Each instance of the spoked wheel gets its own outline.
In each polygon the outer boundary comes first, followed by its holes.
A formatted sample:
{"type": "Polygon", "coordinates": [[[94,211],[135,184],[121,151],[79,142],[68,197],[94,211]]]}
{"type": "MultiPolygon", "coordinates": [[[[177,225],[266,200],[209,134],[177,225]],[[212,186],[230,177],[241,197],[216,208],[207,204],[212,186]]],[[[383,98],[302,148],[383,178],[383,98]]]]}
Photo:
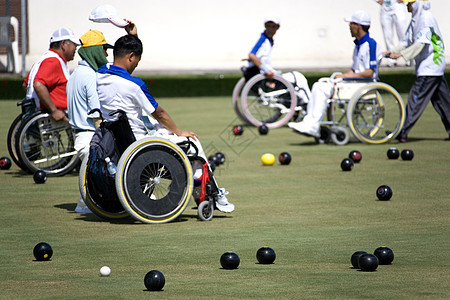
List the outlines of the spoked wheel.
{"type": "Polygon", "coordinates": [[[357,139],[365,143],[379,144],[387,142],[396,137],[402,128],[405,118],[405,108],[401,97],[395,89],[388,85],[383,83],[373,83],[360,88],[352,97],[348,106],[347,113],[347,117],[350,129],[357,139]]]}
{"type": "Polygon", "coordinates": [[[121,203],[125,210],[135,219],[145,223],[162,223],[171,221],[178,217],[186,208],[193,190],[193,175],[190,161],[180,147],[164,139],[156,138],[147,138],[135,142],[127,148],[118,163],[116,177],[116,189],[121,203]]]}
{"type": "Polygon", "coordinates": [[[209,221],[213,218],[214,212],[214,203],[211,199],[210,201],[204,201],[199,204],[198,209],[198,215],[201,220],[205,221],[209,221]]]}
{"type": "Polygon", "coordinates": [[[245,85],[242,92],[241,97],[242,106],[245,117],[251,124],[258,127],[264,124],[270,128],[277,128],[283,126],[293,117],[297,103],[297,99],[294,88],[287,80],[280,76],[276,76],[270,80],[263,75],[257,75],[250,79],[245,85]]]}
{"type": "Polygon", "coordinates": [[[233,108],[239,118],[240,119],[245,122],[245,123],[250,124],[248,120],[246,118],[243,111],[241,104],[241,93],[244,86],[246,82],[244,77],[242,77],[237,83],[234,88],[232,95],[232,102],[233,108]]]}
{"type": "Polygon", "coordinates": [[[74,136],[70,124],[66,121],[55,122],[48,113],[37,112],[28,119],[22,122],[15,144],[17,154],[20,161],[27,168],[28,172],[33,173],[40,169],[45,171],[48,176],[61,176],[67,174],[75,168],[78,162],[77,152],[74,148],[74,136]]]}

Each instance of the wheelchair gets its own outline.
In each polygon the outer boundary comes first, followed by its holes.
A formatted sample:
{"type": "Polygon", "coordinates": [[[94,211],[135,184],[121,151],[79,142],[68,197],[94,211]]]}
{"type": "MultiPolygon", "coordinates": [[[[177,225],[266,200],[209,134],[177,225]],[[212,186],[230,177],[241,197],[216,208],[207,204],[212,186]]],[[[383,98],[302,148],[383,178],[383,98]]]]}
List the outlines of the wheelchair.
{"type": "MultiPolygon", "coordinates": [[[[232,95],[232,103],[235,111],[239,118],[247,124],[259,127],[264,124],[269,128],[277,128],[282,126],[292,119],[296,121],[301,121],[306,112],[306,108],[308,100],[305,92],[301,93],[302,89],[279,75],[275,75],[273,79],[268,79],[263,75],[258,73],[251,77],[245,76],[240,79],[235,86],[232,95]]],[[[245,74],[246,69],[242,67],[242,72],[245,74]]]]}
{"type": "Polygon", "coordinates": [[[215,205],[214,198],[218,191],[214,187],[215,182],[205,183],[194,180],[192,164],[198,161],[203,167],[203,174],[208,173],[208,177],[213,176],[209,166],[205,171],[206,161],[197,155],[198,150],[192,142],[188,141],[179,144],[175,144],[163,138],[155,137],[147,137],[130,144],[121,154],[118,162],[114,180],[116,197],[108,198],[96,193],[88,167],[90,157],[86,157],[81,164],[79,178],[79,187],[86,204],[94,214],[104,219],[111,220],[117,220],[130,217],[143,223],[164,223],[172,221],[181,215],[188,205],[192,196],[198,204],[197,211],[198,217],[205,222],[211,220],[214,214],[215,205]],[[186,154],[189,147],[195,148],[194,154],[186,154]],[[202,198],[202,188],[205,194],[202,198]]]}
{"type": "MultiPolygon", "coordinates": [[[[405,117],[405,108],[401,97],[395,89],[387,84],[371,80],[357,80],[353,79],[340,81],[334,79],[335,73],[330,78],[320,79],[332,81],[334,87],[334,92],[332,98],[328,100],[328,107],[325,120],[321,121],[321,137],[315,139],[319,143],[327,143],[331,140],[338,145],[344,145],[349,142],[350,136],[347,127],[356,138],[363,143],[376,144],[384,143],[396,137],[402,128],[405,117]]],[[[300,122],[306,113],[306,107],[299,105],[295,90],[291,83],[278,75],[272,80],[268,80],[262,75],[253,76],[244,86],[240,98],[244,116],[252,125],[259,126],[263,124],[270,128],[277,128],[283,126],[290,121],[300,122]]]]}
{"type": "Polygon", "coordinates": [[[316,142],[321,143],[327,143],[331,140],[335,145],[344,145],[348,143],[350,139],[350,134],[348,128],[354,137],[361,142],[369,144],[380,144],[388,142],[396,137],[402,128],[405,120],[405,107],[402,99],[399,93],[391,86],[373,79],[352,79],[335,80],[334,76],[338,73],[334,73],[330,78],[322,78],[321,81],[328,80],[334,84],[334,91],[332,97],[328,101],[328,105],[325,116],[321,123],[321,134],[320,138],[316,138],[316,142]]]}
{"type": "Polygon", "coordinates": [[[7,138],[8,150],[14,162],[23,170],[28,173],[33,173],[38,170],[42,170],[46,172],[48,176],[61,176],[70,172],[76,167],[79,162],[77,152],[74,148],[74,136],[70,124],[66,121],[55,122],[45,110],[36,109],[33,98],[18,103],[18,106],[22,106],[22,113],[16,117],[9,129],[7,138]]]}

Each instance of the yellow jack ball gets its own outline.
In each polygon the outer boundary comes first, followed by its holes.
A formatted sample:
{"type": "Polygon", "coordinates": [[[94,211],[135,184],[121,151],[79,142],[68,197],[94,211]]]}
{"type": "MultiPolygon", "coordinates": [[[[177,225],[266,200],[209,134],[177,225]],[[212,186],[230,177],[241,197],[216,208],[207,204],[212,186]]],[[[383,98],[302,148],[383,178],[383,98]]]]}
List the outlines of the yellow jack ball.
{"type": "Polygon", "coordinates": [[[266,153],[262,155],[261,160],[263,164],[263,165],[270,166],[268,165],[273,165],[275,161],[275,156],[273,154],[269,153],[266,153]]]}

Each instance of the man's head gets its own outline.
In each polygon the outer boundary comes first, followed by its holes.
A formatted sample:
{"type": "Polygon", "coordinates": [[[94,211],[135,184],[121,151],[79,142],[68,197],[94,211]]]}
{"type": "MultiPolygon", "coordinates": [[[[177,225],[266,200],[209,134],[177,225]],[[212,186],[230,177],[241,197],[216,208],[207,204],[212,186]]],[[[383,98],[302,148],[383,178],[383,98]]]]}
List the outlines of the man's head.
{"type": "Polygon", "coordinates": [[[76,47],[80,45],[79,40],[75,38],[74,34],[69,28],[61,27],[56,30],[52,35],[50,39],[50,48],[56,51],[68,61],[74,60],[73,59],[76,51],[76,47]]]}
{"type": "Polygon", "coordinates": [[[82,57],[82,59],[86,60],[89,64],[94,70],[98,70],[98,68],[108,62],[106,58],[108,55],[106,50],[114,47],[107,43],[104,36],[100,31],[94,30],[88,30],[80,39],[81,44],[81,48],[78,50],[78,54],[82,57]]]}
{"type": "Polygon", "coordinates": [[[369,30],[371,22],[371,18],[370,17],[366,12],[362,10],[357,10],[359,11],[354,12],[352,16],[344,19],[345,21],[350,23],[350,27],[351,35],[357,39],[359,39],[365,35],[369,30]]]}
{"type": "Polygon", "coordinates": [[[403,2],[407,2],[407,6],[408,12],[413,13],[416,11],[421,9],[428,10],[430,9],[430,1],[428,0],[403,0],[403,2]]]}
{"type": "Polygon", "coordinates": [[[275,35],[277,31],[280,27],[280,18],[277,16],[267,16],[264,21],[266,35],[271,38],[275,35]]]}
{"type": "Polygon", "coordinates": [[[124,68],[131,74],[137,66],[141,58],[143,51],[143,46],[141,40],[137,37],[133,35],[125,35],[118,39],[114,45],[113,56],[114,54],[114,65],[124,68]]]}

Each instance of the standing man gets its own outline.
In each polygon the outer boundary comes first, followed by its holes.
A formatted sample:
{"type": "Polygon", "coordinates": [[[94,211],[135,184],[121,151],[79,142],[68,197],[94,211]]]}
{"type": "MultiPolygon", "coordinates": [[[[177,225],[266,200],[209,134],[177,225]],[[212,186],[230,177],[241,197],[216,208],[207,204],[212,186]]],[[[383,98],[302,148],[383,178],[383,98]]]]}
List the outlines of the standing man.
{"type": "MultiPolygon", "coordinates": [[[[336,75],[334,78],[364,78],[373,79],[377,78],[378,62],[377,58],[381,56],[381,51],[375,40],[370,37],[369,32],[371,21],[370,17],[365,11],[359,10],[354,13],[350,18],[345,18],[345,21],[350,23],[350,28],[351,36],[355,38],[354,42],[355,46],[353,54],[353,64],[351,69],[344,73],[336,75]]],[[[313,86],[312,91],[312,98],[309,102],[307,108],[307,114],[301,122],[291,122],[287,125],[294,130],[302,134],[318,138],[320,137],[320,123],[327,107],[327,100],[332,97],[335,88],[335,84],[326,79],[317,81],[313,86]]],[[[336,86],[336,90],[344,87],[347,83],[341,81],[336,86]]]]}
{"type": "MultiPolygon", "coordinates": [[[[96,30],[90,30],[80,38],[81,46],[78,53],[82,59],[75,70],[71,75],[67,84],[67,109],[70,123],[75,136],[75,148],[81,161],[89,155],[90,142],[95,131],[101,121],[100,117],[97,112],[91,115],[87,113],[96,108],[100,108],[97,91],[96,76],[96,70],[108,62],[107,58],[108,54],[106,50],[114,47],[107,43],[102,33],[96,30]]],[[[78,213],[90,213],[89,209],[80,195],[75,211],[78,213]]],[[[127,24],[124,28],[126,32],[137,36],[137,29],[134,23],[128,20],[124,20],[127,24]]]]}
{"type": "Polygon", "coordinates": [[[66,116],[64,111],[67,107],[66,85],[70,74],[67,66],[67,62],[73,60],[79,41],[75,37],[72,31],[66,27],[61,27],[54,32],[50,39],[50,49],[42,55],[39,59],[33,66],[24,81],[24,85],[27,90],[26,98],[31,99],[35,99],[37,107],[43,108],[47,110],[55,121],[65,120],[66,116]]]}
{"type": "MultiPolygon", "coordinates": [[[[89,155],[89,145],[93,135],[101,120],[98,114],[88,115],[88,112],[95,108],[99,108],[100,106],[98,98],[96,82],[96,72],[100,66],[108,63],[107,56],[107,48],[114,48],[107,43],[102,33],[95,30],[90,30],[80,38],[81,44],[81,48],[77,51],[82,59],[75,70],[70,77],[67,84],[67,98],[69,122],[71,125],[75,138],[75,148],[81,161],[89,155]]],[[[80,195],[75,211],[78,213],[90,213],[89,209],[80,195]]]]}
{"type": "Polygon", "coordinates": [[[444,72],[446,64],[444,53],[444,42],[436,20],[429,10],[429,0],[423,0],[419,1],[413,0],[404,0],[407,4],[408,12],[412,13],[412,20],[406,32],[404,41],[403,39],[399,46],[391,51],[386,53],[391,58],[395,59],[402,57],[406,60],[415,58],[416,66],[416,72],[417,78],[410,91],[406,111],[406,118],[404,126],[397,138],[401,142],[406,142],[408,134],[425,109],[430,99],[434,108],[440,116],[450,140],[450,93],[448,85],[444,76],[444,72]]]}
{"type": "MultiPolygon", "coordinates": [[[[407,24],[406,15],[406,9],[403,0],[375,0],[380,6],[380,20],[384,36],[385,43],[388,51],[394,48],[394,28],[397,35],[398,40],[401,41],[405,33],[407,24]]],[[[397,61],[394,59],[388,59],[388,66],[392,67],[396,65],[397,61]]]]}

